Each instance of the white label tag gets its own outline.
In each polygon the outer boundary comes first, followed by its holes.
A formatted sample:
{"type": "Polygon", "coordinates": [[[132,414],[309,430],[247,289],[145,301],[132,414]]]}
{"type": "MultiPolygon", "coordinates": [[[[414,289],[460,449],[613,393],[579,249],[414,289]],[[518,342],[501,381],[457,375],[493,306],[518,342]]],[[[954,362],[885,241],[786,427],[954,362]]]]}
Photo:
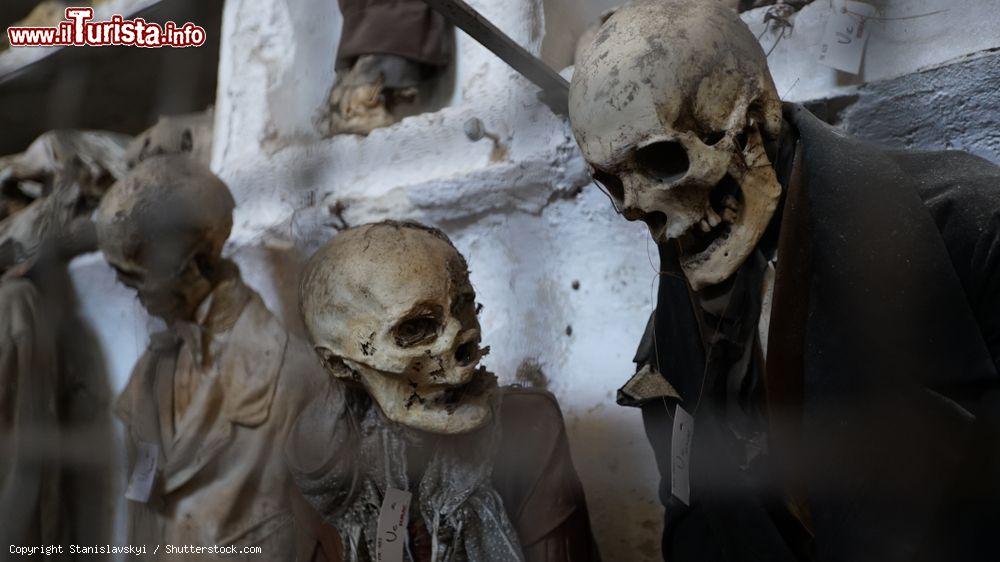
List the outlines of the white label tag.
{"type": "Polygon", "coordinates": [[[125,494],[126,498],[133,501],[144,503],[148,502],[156,475],[159,455],[159,445],[141,440],[137,445],[136,460],[125,494]]]}
{"type": "Polygon", "coordinates": [[[678,404],[674,413],[671,446],[671,493],[686,505],[690,505],[690,489],[689,470],[690,456],[694,427],[694,419],[678,404]]]}
{"type": "Polygon", "coordinates": [[[855,75],[860,71],[864,50],[869,34],[868,18],[875,14],[875,7],[861,2],[845,0],[833,2],[833,12],[827,20],[818,55],[818,60],[821,64],[855,75]]]}
{"type": "Polygon", "coordinates": [[[379,514],[377,529],[376,562],[402,562],[404,546],[407,540],[409,519],[408,514],[411,498],[411,493],[393,488],[389,488],[386,493],[379,514]]]}

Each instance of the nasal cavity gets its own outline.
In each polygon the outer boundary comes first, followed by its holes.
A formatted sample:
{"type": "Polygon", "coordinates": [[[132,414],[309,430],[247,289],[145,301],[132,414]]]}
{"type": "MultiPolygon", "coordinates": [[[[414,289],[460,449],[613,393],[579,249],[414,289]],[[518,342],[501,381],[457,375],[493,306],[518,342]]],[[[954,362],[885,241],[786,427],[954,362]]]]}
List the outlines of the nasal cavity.
{"type": "Polygon", "coordinates": [[[638,149],[635,154],[637,167],[643,174],[660,182],[673,182],[679,180],[686,174],[690,164],[687,153],[683,145],[674,141],[663,141],[651,144],[638,149]]]}

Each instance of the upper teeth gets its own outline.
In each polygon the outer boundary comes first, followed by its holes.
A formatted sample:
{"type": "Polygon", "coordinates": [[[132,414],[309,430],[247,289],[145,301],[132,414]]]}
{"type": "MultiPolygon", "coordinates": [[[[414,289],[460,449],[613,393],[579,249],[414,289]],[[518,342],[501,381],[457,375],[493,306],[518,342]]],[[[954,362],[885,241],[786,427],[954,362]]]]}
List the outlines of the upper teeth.
{"type": "Polygon", "coordinates": [[[709,205],[706,206],[703,216],[695,222],[688,232],[698,229],[704,233],[709,233],[716,227],[722,223],[735,224],[738,218],[741,204],[737,198],[731,195],[726,195],[721,202],[723,207],[721,214],[714,209],[709,205]]]}
{"type": "Polygon", "coordinates": [[[722,200],[723,209],[722,212],[722,220],[730,224],[735,223],[739,213],[740,207],[740,203],[737,198],[731,195],[727,195],[722,200]]]}
{"type": "Polygon", "coordinates": [[[712,227],[717,226],[722,220],[718,214],[709,206],[706,211],[705,217],[708,223],[712,227]]]}
{"type": "Polygon", "coordinates": [[[704,215],[697,223],[698,228],[703,232],[707,233],[723,222],[731,224],[735,223],[739,213],[740,208],[740,204],[737,198],[731,195],[728,195],[723,198],[722,203],[723,207],[721,215],[710,206],[706,206],[704,215]]]}

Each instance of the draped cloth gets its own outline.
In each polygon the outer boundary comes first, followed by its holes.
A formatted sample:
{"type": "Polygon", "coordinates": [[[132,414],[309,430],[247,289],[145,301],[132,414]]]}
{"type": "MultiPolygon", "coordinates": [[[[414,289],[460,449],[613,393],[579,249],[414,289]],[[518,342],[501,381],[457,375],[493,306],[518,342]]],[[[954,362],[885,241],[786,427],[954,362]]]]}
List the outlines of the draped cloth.
{"type": "Polygon", "coordinates": [[[58,414],[57,410],[58,376],[55,359],[55,343],[41,311],[40,295],[33,285],[25,279],[10,279],[0,285],[0,403],[0,434],[4,447],[0,460],[0,538],[6,545],[59,544],[66,535],[59,468],[47,457],[37,453],[43,444],[38,442],[40,436],[53,453],[58,450],[58,414]]]}
{"type": "MultiPolygon", "coordinates": [[[[323,518],[323,522],[339,530],[345,560],[352,562],[374,560],[379,511],[387,488],[411,490],[408,454],[418,448],[427,450],[429,460],[416,486],[411,510],[421,517],[431,540],[431,559],[437,562],[524,560],[521,546],[502,499],[492,484],[494,460],[501,438],[501,424],[497,422],[501,398],[495,400],[492,422],[482,429],[463,435],[439,436],[415,432],[387,421],[363,391],[332,385],[326,395],[312,402],[300,416],[287,445],[287,454],[294,479],[306,500],[323,518]]],[[[413,553],[408,551],[403,553],[406,560],[415,560],[413,553]]]]}
{"type": "MultiPolygon", "coordinates": [[[[41,258],[25,264],[0,280],[0,544],[13,545],[102,544],[110,539],[112,508],[112,479],[107,462],[116,458],[110,415],[107,406],[109,395],[105,368],[92,334],[77,314],[65,263],[47,249],[41,258]]],[[[73,558],[66,551],[45,556],[46,560],[73,558]]]]}

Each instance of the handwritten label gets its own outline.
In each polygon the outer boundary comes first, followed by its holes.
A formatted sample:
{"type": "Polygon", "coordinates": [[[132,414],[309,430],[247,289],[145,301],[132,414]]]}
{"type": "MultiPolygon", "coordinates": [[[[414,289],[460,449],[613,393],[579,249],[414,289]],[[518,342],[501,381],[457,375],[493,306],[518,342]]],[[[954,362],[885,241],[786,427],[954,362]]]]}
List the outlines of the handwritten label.
{"type": "Polygon", "coordinates": [[[869,36],[868,19],[875,14],[875,7],[865,3],[847,0],[833,2],[833,12],[828,19],[820,45],[818,60],[821,64],[855,75],[860,72],[865,46],[869,36]]]}
{"type": "Polygon", "coordinates": [[[144,441],[138,441],[136,455],[136,461],[124,496],[129,500],[145,503],[149,500],[156,475],[158,463],[159,449],[158,444],[144,441]]]}
{"type": "Polygon", "coordinates": [[[671,448],[671,493],[686,505],[690,505],[690,484],[689,475],[690,455],[694,429],[694,419],[678,404],[675,409],[673,421],[671,448]]]}
{"type": "Polygon", "coordinates": [[[386,493],[380,509],[377,528],[376,562],[402,562],[404,546],[407,540],[409,519],[408,514],[411,498],[411,493],[393,488],[389,488],[386,493]]]}

